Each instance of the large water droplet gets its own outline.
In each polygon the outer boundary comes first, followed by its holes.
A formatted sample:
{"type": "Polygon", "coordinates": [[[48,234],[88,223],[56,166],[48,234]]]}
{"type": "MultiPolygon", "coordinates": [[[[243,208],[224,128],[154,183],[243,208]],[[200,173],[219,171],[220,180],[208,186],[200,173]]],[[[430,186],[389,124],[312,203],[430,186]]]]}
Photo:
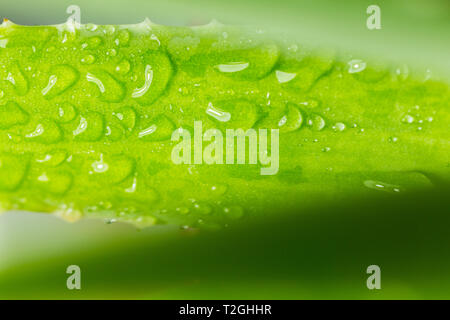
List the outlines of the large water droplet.
{"type": "Polygon", "coordinates": [[[243,208],[239,206],[232,206],[228,207],[225,207],[223,210],[226,216],[232,219],[239,219],[243,216],[244,212],[243,208]]]}
{"type": "Polygon", "coordinates": [[[62,123],[66,123],[71,121],[76,117],[77,113],[75,108],[72,104],[68,103],[63,103],[65,104],[60,105],[58,109],[58,121],[62,123]]]}
{"type": "Polygon", "coordinates": [[[247,62],[232,62],[225,64],[221,64],[217,65],[218,70],[221,72],[228,73],[232,73],[241,71],[246,69],[247,67],[248,69],[249,63],[247,62]]]}
{"type": "Polygon", "coordinates": [[[366,66],[366,62],[363,61],[359,59],[355,59],[348,62],[348,72],[351,73],[357,73],[362,71],[365,70],[366,66]]]}
{"type": "Polygon", "coordinates": [[[126,59],[124,59],[120,61],[116,67],[115,70],[118,74],[124,75],[128,73],[130,71],[131,65],[130,67],[130,62],[126,59]]]}
{"type": "Polygon", "coordinates": [[[0,190],[3,191],[10,192],[14,191],[18,189],[26,175],[28,167],[28,159],[22,155],[18,156],[8,153],[0,153],[0,190]]]}
{"type": "Polygon", "coordinates": [[[124,85],[110,74],[106,71],[97,69],[92,73],[87,73],[86,77],[87,81],[94,83],[98,88],[100,92],[100,100],[107,102],[118,102],[122,101],[125,96],[126,90],[124,85]]]}
{"type": "Polygon", "coordinates": [[[44,119],[38,123],[35,129],[31,132],[25,135],[25,138],[29,139],[30,141],[48,144],[59,142],[62,138],[62,131],[60,127],[53,121],[48,119],[44,119]]]}
{"type": "Polygon", "coordinates": [[[41,164],[51,167],[55,167],[60,165],[67,159],[68,155],[67,151],[61,150],[54,150],[50,152],[37,157],[35,161],[41,164]]]}
{"type": "Polygon", "coordinates": [[[400,186],[389,184],[380,181],[368,180],[367,180],[363,182],[365,186],[371,189],[387,192],[396,193],[400,192],[401,190],[400,186]]]}
{"type": "Polygon", "coordinates": [[[307,123],[312,129],[316,131],[320,131],[324,128],[326,124],[324,119],[319,115],[317,114],[312,114],[307,123]]]}
{"type": "Polygon", "coordinates": [[[12,84],[17,94],[21,96],[25,95],[28,91],[29,87],[28,85],[28,81],[25,77],[24,73],[21,70],[17,62],[14,62],[9,68],[8,70],[9,72],[6,79],[8,81],[12,84]]]}
{"type": "Polygon", "coordinates": [[[210,101],[206,110],[206,113],[219,121],[224,122],[226,122],[230,120],[231,118],[231,114],[228,112],[223,111],[216,108],[215,108],[211,102],[210,101]]]}
{"type": "Polygon", "coordinates": [[[67,65],[55,65],[50,70],[50,74],[48,82],[46,86],[41,91],[44,96],[48,99],[50,99],[64,92],[74,85],[77,81],[79,77],[78,71],[71,67],[67,65]]]}
{"type": "Polygon", "coordinates": [[[114,114],[124,128],[124,129],[128,131],[132,131],[134,128],[136,124],[136,114],[135,110],[131,107],[124,107],[115,112],[114,114]]]}
{"type": "Polygon", "coordinates": [[[103,116],[99,113],[95,112],[91,112],[84,115],[80,116],[80,120],[77,126],[73,132],[73,136],[78,140],[83,141],[96,141],[100,140],[104,133],[104,120],[103,116]]]}
{"type": "Polygon", "coordinates": [[[138,137],[144,141],[160,141],[170,139],[172,134],[175,129],[174,123],[168,118],[164,115],[159,115],[149,121],[145,121],[141,126],[141,129],[138,135],[138,137]]]}
{"type": "Polygon", "coordinates": [[[95,62],[95,58],[94,56],[89,54],[90,55],[87,55],[81,58],[80,62],[83,64],[89,65],[95,62]]]}
{"type": "Polygon", "coordinates": [[[279,83],[285,83],[290,81],[296,77],[297,75],[296,73],[292,73],[280,71],[281,70],[277,70],[275,71],[276,77],[279,83]]]}
{"type": "Polygon", "coordinates": [[[38,176],[36,180],[38,187],[43,189],[47,192],[52,194],[61,196],[68,192],[68,191],[72,185],[73,177],[71,173],[63,171],[47,171],[42,173],[38,176]]]}
{"type": "Polygon", "coordinates": [[[336,124],[332,126],[332,129],[335,131],[340,131],[340,132],[345,130],[346,127],[344,123],[340,122],[336,122],[338,123],[334,123],[336,124]]]}
{"type": "Polygon", "coordinates": [[[108,157],[100,154],[100,158],[95,160],[90,166],[89,171],[96,176],[96,179],[100,179],[106,183],[115,184],[122,182],[133,174],[135,169],[135,162],[133,159],[123,155],[116,155],[108,157]]]}
{"type": "Polygon", "coordinates": [[[29,119],[28,113],[23,110],[17,103],[10,101],[3,106],[0,106],[0,129],[7,129],[12,127],[16,125],[22,125],[27,123],[29,119]]]}
{"type": "Polygon", "coordinates": [[[125,46],[129,43],[130,37],[130,33],[128,30],[124,29],[119,31],[116,39],[115,40],[115,44],[119,46],[125,46]]]}
{"type": "Polygon", "coordinates": [[[163,93],[172,75],[172,66],[167,55],[161,52],[148,52],[144,58],[144,65],[140,67],[136,66],[138,80],[139,79],[137,88],[132,91],[132,98],[136,99],[141,104],[151,104],[163,93]]]}
{"type": "Polygon", "coordinates": [[[412,123],[415,121],[415,118],[412,116],[408,114],[404,116],[401,121],[405,123],[411,124],[412,123]]]}
{"type": "Polygon", "coordinates": [[[301,113],[299,109],[293,104],[288,102],[286,115],[283,116],[280,120],[278,124],[279,127],[281,132],[289,132],[294,131],[300,128],[302,124],[303,120],[302,114],[301,113]]]}

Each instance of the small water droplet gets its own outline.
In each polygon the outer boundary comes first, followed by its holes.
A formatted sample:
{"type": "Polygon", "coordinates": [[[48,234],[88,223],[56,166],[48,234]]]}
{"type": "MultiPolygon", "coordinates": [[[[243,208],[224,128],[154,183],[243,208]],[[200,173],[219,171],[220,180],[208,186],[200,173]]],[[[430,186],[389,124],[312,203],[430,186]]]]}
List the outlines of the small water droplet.
{"type": "Polygon", "coordinates": [[[73,131],[73,135],[77,140],[86,141],[98,141],[103,136],[104,132],[104,128],[105,126],[103,117],[101,114],[94,112],[90,112],[83,116],[80,116],[79,122],[77,126],[73,131]]]}
{"type": "Polygon", "coordinates": [[[351,73],[357,73],[362,71],[365,70],[366,66],[366,64],[364,61],[357,59],[356,59],[348,62],[348,72],[351,73]]]}
{"type": "Polygon", "coordinates": [[[233,73],[241,71],[246,69],[247,67],[248,69],[249,63],[247,62],[232,62],[225,64],[221,64],[217,65],[217,69],[218,68],[220,72],[227,73],[233,73]]]}
{"type": "Polygon", "coordinates": [[[290,81],[296,77],[298,75],[295,73],[291,73],[280,71],[281,70],[276,70],[275,75],[276,73],[276,77],[279,83],[285,83],[290,81]]]}
{"type": "Polygon", "coordinates": [[[321,131],[325,126],[325,121],[321,116],[316,114],[312,114],[310,119],[309,119],[307,123],[313,130],[317,131],[321,131]]]}
{"type": "Polygon", "coordinates": [[[98,173],[102,173],[107,171],[109,169],[109,165],[105,162],[104,162],[103,158],[103,154],[100,155],[100,160],[98,161],[93,162],[91,166],[94,171],[94,172],[98,173]]]}
{"type": "Polygon", "coordinates": [[[141,126],[142,128],[139,132],[138,137],[144,141],[160,141],[169,139],[175,129],[174,123],[168,118],[164,115],[159,115],[149,121],[145,121],[141,126]]]}
{"type": "Polygon", "coordinates": [[[389,142],[393,142],[394,143],[398,141],[398,138],[396,137],[389,137],[389,142]]]}
{"type": "Polygon", "coordinates": [[[176,211],[181,214],[184,215],[188,213],[189,213],[189,209],[186,207],[179,207],[175,209],[177,210],[176,211]]]}
{"type": "Polygon", "coordinates": [[[119,81],[107,72],[103,70],[98,69],[93,73],[87,73],[86,76],[87,81],[96,84],[99,90],[101,95],[100,99],[106,102],[118,102],[122,101],[124,97],[126,92],[125,90],[125,86],[119,81]]]}
{"type": "Polygon", "coordinates": [[[77,81],[79,77],[78,71],[71,67],[67,65],[55,65],[50,70],[50,74],[48,82],[46,86],[42,90],[42,95],[49,99],[50,99],[64,92],[74,85],[77,81]]]}
{"type": "Polygon", "coordinates": [[[230,120],[231,118],[231,114],[228,112],[223,111],[216,108],[215,108],[211,102],[209,102],[206,112],[207,114],[222,122],[226,122],[230,120]]]}
{"type": "Polygon", "coordinates": [[[412,123],[416,120],[415,119],[413,116],[409,115],[405,115],[402,119],[401,121],[405,123],[411,124],[412,123]]]}
{"type": "Polygon", "coordinates": [[[66,103],[58,107],[58,121],[62,123],[66,123],[71,121],[75,118],[77,113],[75,108],[72,104],[68,103],[66,103]]]}
{"type": "Polygon", "coordinates": [[[62,132],[58,125],[52,120],[45,119],[38,123],[35,129],[31,132],[25,135],[24,137],[32,140],[36,142],[45,143],[49,144],[59,142],[62,138],[62,132]]]}
{"type": "Polygon", "coordinates": [[[29,116],[27,112],[22,109],[17,103],[12,101],[8,101],[4,106],[0,106],[0,129],[8,129],[14,126],[26,124],[29,120],[29,116]]]}
{"type": "Polygon", "coordinates": [[[149,89],[152,83],[153,77],[153,71],[151,66],[149,65],[148,64],[145,68],[144,76],[145,78],[144,84],[142,87],[134,89],[132,93],[132,98],[138,98],[143,96],[149,89]]]}
{"type": "Polygon", "coordinates": [[[80,60],[82,64],[87,64],[87,65],[91,64],[95,62],[95,57],[92,55],[87,55],[85,56],[80,60]]]}
{"type": "Polygon", "coordinates": [[[129,61],[126,59],[122,59],[118,64],[115,69],[116,72],[123,75],[128,73],[129,72],[131,67],[129,61]]]}
{"type": "Polygon", "coordinates": [[[242,217],[244,213],[244,210],[239,206],[232,206],[228,207],[225,207],[223,210],[226,216],[232,219],[238,219],[242,217]]]}
{"type": "Polygon", "coordinates": [[[344,123],[340,122],[338,122],[331,128],[335,131],[344,131],[346,127],[344,123]]]}
{"type": "Polygon", "coordinates": [[[365,186],[371,189],[387,192],[396,193],[400,192],[401,190],[400,186],[389,184],[380,181],[368,180],[367,180],[363,182],[365,186]]]}

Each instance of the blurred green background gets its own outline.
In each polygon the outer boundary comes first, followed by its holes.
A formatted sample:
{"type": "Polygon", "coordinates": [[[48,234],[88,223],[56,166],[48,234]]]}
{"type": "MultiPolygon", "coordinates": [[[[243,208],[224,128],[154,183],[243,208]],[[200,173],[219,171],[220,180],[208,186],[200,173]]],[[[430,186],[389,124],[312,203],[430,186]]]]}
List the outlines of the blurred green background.
{"type": "Polygon", "coordinates": [[[0,17],[9,19],[18,24],[51,24],[62,23],[67,19],[66,8],[70,5],[78,5],[81,9],[81,23],[114,24],[130,24],[143,21],[147,17],[157,24],[176,25],[196,25],[209,23],[213,18],[225,24],[251,25],[260,27],[268,31],[284,33],[305,43],[330,45],[359,53],[385,57],[409,63],[421,64],[425,67],[433,67],[436,73],[447,75],[450,71],[450,42],[448,38],[450,30],[450,2],[446,0],[347,0],[343,1],[323,0],[225,0],[98,0],[94,1],[84,0],[42,0],[38,1],[19,0],[15,1],[3,1],[0,5],[0,17]],[[381,10],[382,30],[368,30],[366,26],[367,15],[366,10],[369,5],[378,5],[381,10]]]}
{"type": "MultiPolygon", "coordinates": [[[[198,298],[255,299],[339,298],[378,299],[450,298],[449,221],[449,187],[441,186],[437,189],[396,197],[374,194],[373,198],[363,201],[349,197],[346,201],[286,212],[276,212],[270,220],[249,222],[243,225],[215,232],[183,230],[166,225],[142,230],[124,224],[106,224],[102,221],[86,220],[71,224],[43,214],[11,212],[0,216],[0,299],[25,298],[39,299],[50,298],[194,299],[198,298]],[[69,291],[66,287],[66,267],[72,264],[80,265],[82,272],[82,290],[69,291]],[[372,264],[380,265],[382,272],[382,290],[368,290],[366,286],[366,267],[372,264]]],[[[137,23],[147,17],[155,23],[173,25],[199,25],[216,19],[225,24],[250,25],[263,28],[274,34],[283,33],[303,43],[325,45],[432,69],[436,77],[450,77],[450,3],[446,0],[349,1],[237,0],[162,0],[32,1],[16,0],[0,3],[0,16],[19,24],[35,25],[61,23],[67,19],[66,7],[73,4],[80,5],[82,23],[112,24],[137,23]],[[374,3],[381,7],[382,30],[371,31],[366,28],[366,7],[374,3]]]]}

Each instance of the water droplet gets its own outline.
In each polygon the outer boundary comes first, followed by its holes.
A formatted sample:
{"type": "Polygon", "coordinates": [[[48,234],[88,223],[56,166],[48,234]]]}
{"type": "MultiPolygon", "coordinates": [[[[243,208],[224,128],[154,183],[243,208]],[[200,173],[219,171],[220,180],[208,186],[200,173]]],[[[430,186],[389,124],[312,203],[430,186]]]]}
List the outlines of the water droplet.
{"type": "Polygon", "coordinates": [[[25,95],[28,91],[29,87],[28,85],[28,81],[25,77],[24,73],[21,70],[17,62],[14,62],[9,68],[9,72],[6,78],[6,80],[10,82],[13,86],[17,94],[21,96],[25,95]]]}
{"type": "Polygon", "coordinates": [[[416,120],[415,119],[413,116],[409,115],[405,115],[402,119],[401,121],[405,123],[411,124],[412,123],[416,120]]]}
{"type": "Polygon", "coordinates": [[[189,209],[185,207],[179,207],[175,209],[177,210],[176,211],[181,214],[184,215],[188,213],[189,213],[189,209]]]}
{"type": "Polygon", "coordinates": [[[298,75],[295,73],[291,73],[285,72],[278,70],[276,70],[276,77],[279,83],[285,83],[290,81],[296,77],[298,75]]]}
{"type": "Polygon", "coordinates": [[[28,167],[28,162],[27,158],[22,155],[18,156],[8,153],[0,153],[0,190],[6,192],[11,192],[17,190],[20,186],[26,175],[28,167]]]}
{"type": "Polygon", "coordinates": [[[307,123],[312,129],[316,131],[320,131],[324,128],[326,124],[324,119],[319,115],[313,113],[307,123]]]}
{"type": "Polygon", "coordinates": [[[142,128],[137,136],[144,141],[160,141],[170,139],[172,133],[175,129],[174,123],[168,118],[164,115],[159,115],[149,121],[145,121],[145,123],[141,126],[142,128]]]}
{"type": "Polygon", "coordinates": [[[378,181],[371,180],[367,180],[363,182],[365,186],[371,189],[388,192],[397,193],[401,191],[401,190],[400,186],[393,185],[378,181]]]}
{"type": "Polygon", "coordinates": [[[313,99],[309,99],[309,100],[302,102],[300,104],[309,108],[317,108],[319,105],[320,104],[318,100],[313,99]]]}
{"type": "Polygon", "coordinates": [[[95,179],[99,179],[99,180],[109,184],[116,184],[120,183],[124,181],[128,178],[132,176],[135,170],[135,162],[132,158],[122,155],[116,155],[107,157],[102,154],[99,156],[101,157],[94,160],[88,170],[91,174],[95,174],[95,179]]]}
{"type": "Polygon", "coordinates": [[[241,207],[237,206],[231,206],[229,207],[225,207],[223,210],[223,211],[226,215],[228,217],[232,219],[238,219],[242,217],[244,213],[243,209],[241,207]]]}
{"type": "Polygon", "coordinates": [[[119,62],[120,63],[116,66],[115,70],[116,72],[123,75],[127,74],[130,70],[130,64],[128,60],[126,59],[124,59],[119,62]]]}
{"type": "Polygon", "coordinates": [[[119,141],[122,137],[124,133],[124,131],[122,127],[110,124],[111,125],[106,126],[106,131],[105,135],[109,140],[114,141],[119,141]]]}
{"type": "Polygon", "coordinates": [[[115,41],[116,45],[121,46],[125,46],[129,43],[130,37],[130,32],[127,30],[123,29],[118,32],[118,35],[115,41]]]}
{"type": "Polygon", "coordinates": [[[333,127],[332,125],[332,129],[335,131],[344,131],[346,127],[344,123],[340,122],[337,122],[333,127]]]}
{"type": "Polygon", "coordinates": [[[226,122],[230,120],[231,118],[231,114],[228,112],[223,111],[216,108],[215,108],[211,102],[209,102],[206,112],[207,114],[222,122],[226,122]]]}
{"type": "Polygon", "coordinates": [[[222,195],[226,193],[228,189],[228,186],[226,185],[214,185],[212,186],[211,187],[211,191],[213,195],[222,195]]]}
{"type": "Polygon", "coordinates": [[[107,171],[109,169],[109,165],[105,162],[103,160],[103,154],[100,155],[100,160],[98,161],[93,162],[91,166],[94,171],[94,172],[98,173],[102,173],[107,171]]]}
{"type": "Polygon", "coordinates": [[[128,193],[132,193],[136,192],[137,182],[137,180],[136,175],[133,179],[132,185],[124,190],[128,193]]]}
{"type": "Polygon", "coordinates": [[[62,138],[62,132],[59,126],[53,121],[48,119],[45,119],[38,123],[35,129],[31,132],[25,135],[25,138],[29,139],[35,142],[43,143],[48,144],[59,142],[62,138]]]}
{"type": "Polygon", "coordinates": [[[12,127],[16,125],[22,125],[27,123],[29,119],[28,113],[23,110],[17,103],[10,101],[5,104],[7,105],[0,106],[0,129],[7,129],[12,127]]]}
{"type": "Polygon", "coordinates": [[[389,142],[393,142],[394,143],[398,141],[398,138],[396,137],[389,137],[389,142]]]}
{"type": "Polygon", "coordinates": [[[106,53],[106,55],[113,57],[117,55],[117,51],[116,50],[112,48],[113,49],[109,49],[106,53]]]}
{"type": "Polygon", "coordinates": [[[44,189],[45,191],[55,195],[63,195],[68,192],[72,185],[73,180],[73,176],[69,172],[61,171],[47,171],[40,174],[36,179],[38,187],[44,189]]]}
{"type": "Polygon", "coordinates": [[[79,77],[78,71],[71,67],[67,65],[55,65],[50,70],[50,76],[47,84],[42,90],[42,95],[49,99],[53,98],[67,90],[74,85],[77,81],[79,77]]]}
{"type": "Polygon", "coordinates": [[[77,113],[75,108],[72,104],[68,103],[66,103],[58,107],[58,121],[62,123],[66,123],[71,121],[76,117],[77,113]]]}
{"type": "Polygon", "coordinates": [[[400,66],[395,70],[395,72],[399,80],[403,81],[407,79],[409,76],[409,67],[406,65],[404,64],[400,66]]]}
{"type": "Polygon", "coordinates": [[[87,30],[92,32],[93,31],[97,30],[98,26],[92,23],[88,23],[87,25],[86,23],[86,28],[87,30]]]}
{"type": "Polygon", "coordinates": [[[212,211],[212,210],[211,206],[206,203],[200,202],[196,202],[193,204],[194,212],[203,215],[207,215],[211,213],[212,211]]]}
{"type": "Polygon", "coordinates": [[[23,137],[21,135],[13,133],[7,133],[8,137],[13,143],[18,144],[23,142],[23,137]]]}
{"type": "Polygon", "coordinates": [[[73,132],[73,136],[78,140],[83,141],[96,141],[100,140],[104,133],[104,121],[103,117],[100,113],[94,112],[90,112],[83,116],[80,116],[80,120],[77,127],[73,132]]]}
{"type": "Polygon", "coordinates": [[[111,25],[106,25],[105,27],[104,25],[103,32],[108,35],[113,35],[116,31],[116,30],[115,26],[111,25]]]}
{"type": "Polygon", "coordinates": [[[135,110],[131,107],[124,107],[120,109],[114,114],[124,128],[125,130],[132,131],[135,126],[136,122],[136,114],[135,110]]]}
{"type": "Polygon", "coordinates": [[[144,84],[142,87],[134,89],[132,93],[132,98],[138,98],[143,96],[149,89],[152,83],[153,77],[153,71],[150,65],[147,65],[145,68],[144,77],[145,79],[144,84]]]}
{"type": "Polygon", "coordinates": [[[139,79],[138,86],[132,92],[132,97],[136,99],[139,104],[148,105],[154,102],[158,97],[162,95],[168,84],[172,75],[172,65],[167,55],[161,52],[156,52],[148,51],[144,58],[144,65],[135,68],[137,79],[139,79]]]}
{"type": "Polygon", "coordinates": [[[95,57],[92,55],[88,55],[84,56],[81,60],[81,63],[84,64],[90,65],[91,64],[95,62],[95,57]]]}
{"type": "Polygon", "coordinates": [[[62,150],[54,150],[46,154],[42,155],[34,160],[37,162],[47,166],[54,167],[58,166],[64,162],[67,158],[68,155],[66,151],[62,150]]]}
{"type": "Polygon", "coordinates": [[[87,73],[86,77],[87,81],[91,82],[97,85],[101,95],[100,100],[107,102],[118,102],[122,101],[125,96],[126,91],[125,86],[110,74],[106,71],[98,69],[92,73],[87,73]]]}
{"type": "Polygon", "coordinates": [[[112,218],[108,218],[104,220],[105,222],[105,224],[112,224],[117,222],[117,219],[112,218]]]}
{"type": "Polygon", "coordinates": [[[232,62],[225,64],[221,64],[217,65],[217,69],[218,68],[220,72],[228,73],[232,73],[241,71],[246,69],[247,67],[248,69],[249,63],[247,62],[232,62]]]}
{"type": "Polygon", "coordinates": [[[300,111],[294,104],[290,103],[288,103],[287,108],[287,114],[281,118],[278,124],[280,128],[281,132],[289,132],[294,131],[300,128],[303,122],[303,117],[300,111]]]}
{"type": "Polygon", "coordinates": [[[348,62],[348,72],[351,73],[357,73],[362,71],[365,70],[366,66],[366,62],[363,61],[358,59],[356,59],[348,62]]]}

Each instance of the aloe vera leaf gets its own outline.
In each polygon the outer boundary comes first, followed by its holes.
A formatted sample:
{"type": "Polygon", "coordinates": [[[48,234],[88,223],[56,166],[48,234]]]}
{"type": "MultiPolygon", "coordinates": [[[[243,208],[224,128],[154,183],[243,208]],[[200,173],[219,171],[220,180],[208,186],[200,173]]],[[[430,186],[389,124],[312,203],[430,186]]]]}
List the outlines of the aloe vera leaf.
{"type": "Polygon", "coordinates": [[[345,53],[307,48],[283,39],[271,40],[262,34],[216,24],[193,28],[164,27],[145,22],[140,24],[124,26],[71,25],[24,27],[5,22],[0,29],[0,66],[1,90],[0,111],[3,115],[0,143],[1,150],[0,187],[2,208],[56,213],[72,221],[84,216],[130,221],[137,224],[172,223],[191,226],[219,227],[246,216],[263,215],[270,209],[295,204],[300,207],[317,200],[335,199],[349,194],[396,193],[432,185],[449,179],[449,83],[434,80],[401,66],[360,59],[345,53]],[[203,121],[203,128],[234,129],[263,128],[280,129],[279,172],[272,176],[260,176],[261,165],[175,165],[169,156],[176,143],[169,139],[176,128],[192,128],[195,121],[203,121]],[[232,115],[225,123],[207,112],[211,106],[232,115]]]}

